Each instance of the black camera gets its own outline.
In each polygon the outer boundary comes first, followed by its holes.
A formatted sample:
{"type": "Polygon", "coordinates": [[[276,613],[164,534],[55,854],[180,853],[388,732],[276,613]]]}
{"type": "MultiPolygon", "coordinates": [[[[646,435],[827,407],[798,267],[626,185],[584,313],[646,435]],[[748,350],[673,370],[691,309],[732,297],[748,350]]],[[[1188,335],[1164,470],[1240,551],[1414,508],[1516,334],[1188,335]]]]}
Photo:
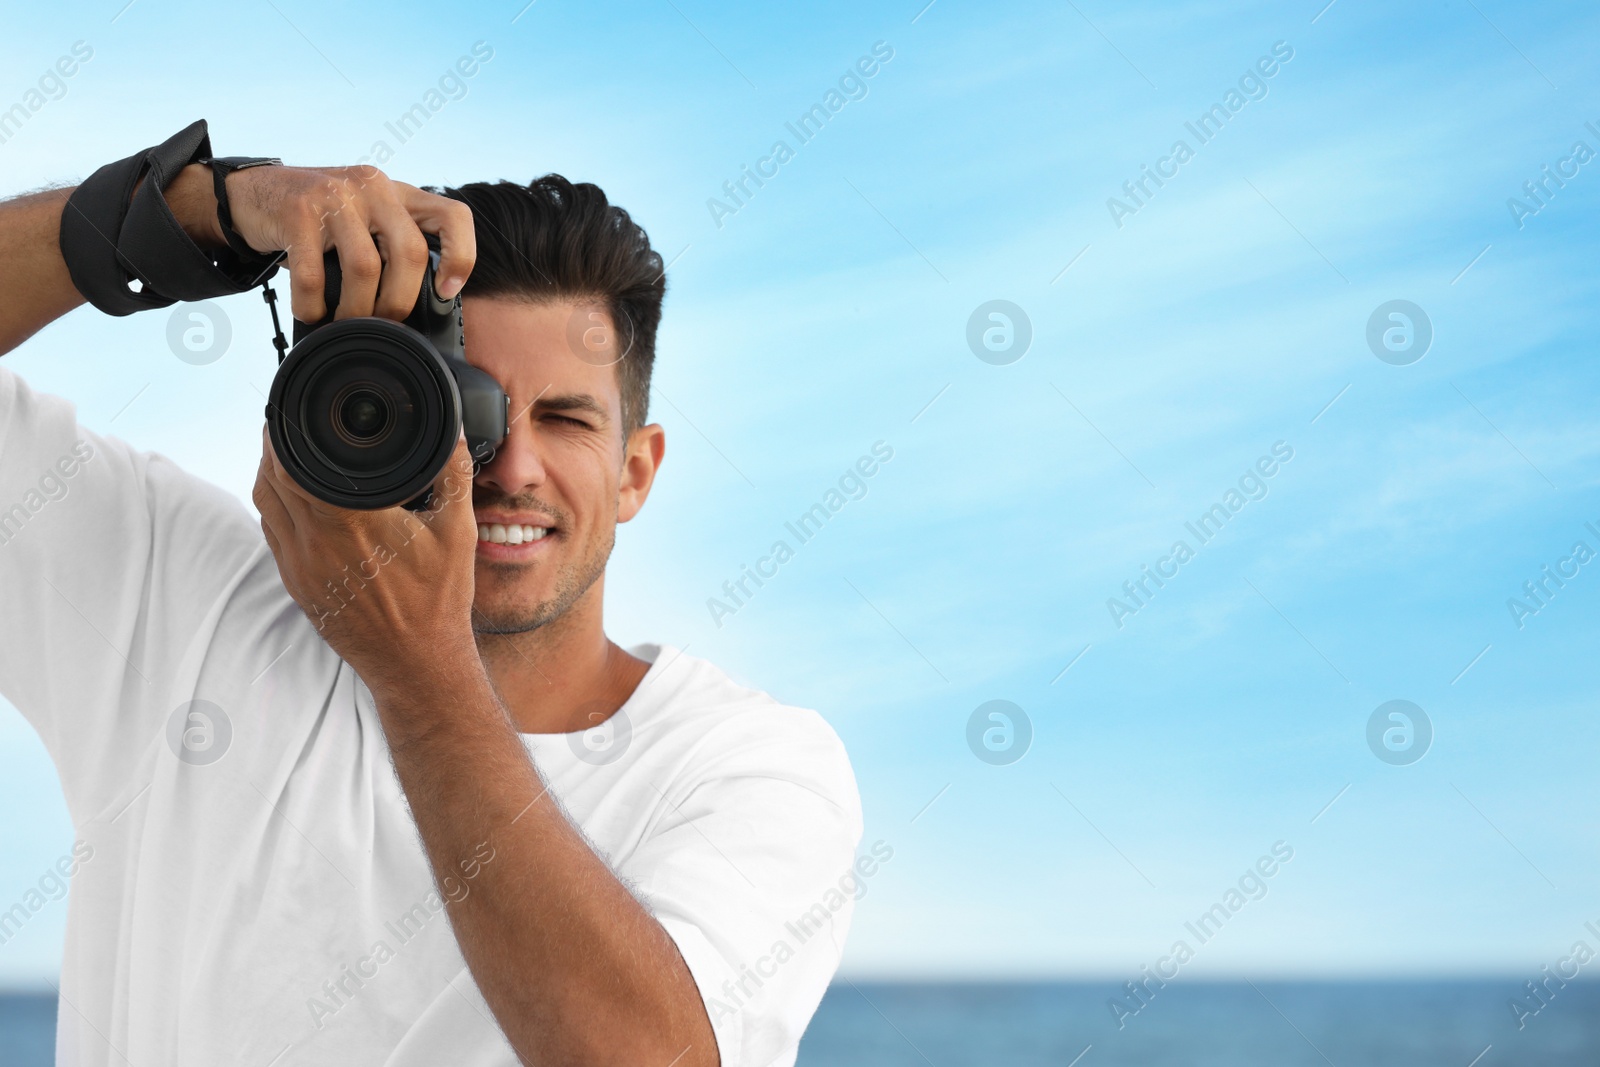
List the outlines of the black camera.
{"type": "Polygon", "coordinates": [[[463,429],[476,465],[489,461],[507,433],[510,401],[495,378],[465,361],[461,298],[440,299],[434,285],[439,256],[437,238],[429,238],[430,256],[417,305],[403,323],[373,316],[333,320],[341,291],[339,264],[333,251],[325,256],[327,317],[315,324],[293,323],[294,346],[282,355],[265,414],[271,441],[286,471],[301,487],[330,504],[351,509],[379,509],[401,504],[414,511],[428,506],[432,483],[446,464],[463,429]]]}

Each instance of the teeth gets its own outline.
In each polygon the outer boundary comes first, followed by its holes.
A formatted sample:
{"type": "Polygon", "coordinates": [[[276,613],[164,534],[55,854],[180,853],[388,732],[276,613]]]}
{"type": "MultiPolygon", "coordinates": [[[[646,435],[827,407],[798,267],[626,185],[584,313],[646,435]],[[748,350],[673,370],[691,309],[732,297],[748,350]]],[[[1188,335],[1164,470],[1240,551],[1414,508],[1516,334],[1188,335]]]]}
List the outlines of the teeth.
{"type": "Polygon", "coordinates": [[[478,539],[490,543],[514,545],[543,539],[549,533],[548,528],[529,525],[481,524],[477,525],[478,539]]]}

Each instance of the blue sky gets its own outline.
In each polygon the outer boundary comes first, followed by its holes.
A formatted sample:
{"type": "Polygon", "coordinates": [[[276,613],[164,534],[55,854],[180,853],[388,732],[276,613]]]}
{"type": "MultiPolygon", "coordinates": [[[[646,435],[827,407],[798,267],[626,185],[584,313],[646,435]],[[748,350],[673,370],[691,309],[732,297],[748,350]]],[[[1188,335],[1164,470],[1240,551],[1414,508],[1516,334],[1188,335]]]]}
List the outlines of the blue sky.
{"type": "MultiPolygon", "coordinates": [[[[668,460],[646,512],[620,536],[608,591],[613,637],[671,642],[833,722],[851,750],[873,839],[896,849],[861,903],[845,966],[852,975],[1137,975],[1279,840],[1295,854],[1190,966],[1195,976],[1491,973],[1533,978],[1600,918],[1593,753],[1600,564],[1589,564],[1519,629],[1506,602],[1581,539],[1600,552],[1594,343],[1600,160],[1588,162],[1520,226],[1506,202],[1582,142],[1600,152],[1595,14],[1577,3],[1275,4],[815,4],[795,10],[671,0],[599,8],[571,3],[355,6],[272,0],[230,6],[121,0],[41,11],[0,41],[0,104],[8,106],[79,39],[95,54],[0,150],[0,193],[76,178],[203,115],[220,153],[274,153],[308,165],[354,162],[477,41],[494,55],[385,167],[413,184],[562,174],[599,183],[645,225],[672,266],[652,414],[668,428],[668,460]],[[748,604],[716,626],[705,603],[880,440],[894,457],[748,604]],[[1294,457],[1120,629],[1106,606],[1279,441],[1294,457]],[[1424,708],[1435,736],[1420,762],[1391,766],[1367,747],[1368,716],[1393,698],[1424,708]],[[1391,366],[1367,347],[1368,317],[1392,299],[1420,305],[1434,333],[1421,361],[1391,366]],[[967,748],[968,717],[996,698],[1015,702],[1033,725],[1025,757],[993,766],[967,748]],[[1033,339],[1020,360],[995,366],[967,347],[968,317],[997,298],[1024,309],[1033,339]],[[894,54],[808,144],[785,130],[880,41],[894,54]],[[1185,130],[1279,42],[1294,53],[1204,146],[1185,130]],[[1119,227],[1106,203],[1183,137],[1194,154],[1119,227]],[[786,138],[794,157],[720,225],[706,203],[786,138]]],[[[259,298],[226,301],[235,340],[220,362],[193,367],[167,350],[164,312],[115,321],[77,312],[5,359],[39,387],[73,397],[86,424],[161,452],[248,499],[272,357],[259,298]]],[[[0,734],[0,903],[17,899],[71,843],[51,765],[20,715],[4,708],[0,734]]],[[[56,971],[66,907],[55,905],[0,951],[0,982],[35,982],[56,971]]]]}

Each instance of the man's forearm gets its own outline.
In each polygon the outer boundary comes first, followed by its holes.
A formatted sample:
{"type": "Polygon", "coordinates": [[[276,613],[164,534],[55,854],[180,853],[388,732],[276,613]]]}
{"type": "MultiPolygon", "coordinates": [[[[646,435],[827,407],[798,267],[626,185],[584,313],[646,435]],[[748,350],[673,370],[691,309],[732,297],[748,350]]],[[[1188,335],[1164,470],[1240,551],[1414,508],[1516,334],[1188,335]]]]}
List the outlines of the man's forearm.
{"type": "MultiPolygon", "coordinates": [[[[73,188],[64,186],[0,202],[0,356],[12,350],[43,327],[85,302],[73,283],[59,245],[61,217],[73,188]]],[[[167,203],[186,232],[204,247],[218,247],[223,241],[216,216],[216,202],[209,168],[196,164],[185,167],[166,191],[167,203]]]]}
{"type": "Polygon", "coordinates": [[[396,768],[438,880],[462,881],[465,863],[476,873],[448,910],[464,958],[503,1031],[524,1062],[692,1067],[719,1063],[714,1036],[693,978],[670,937],[591,850],[546,789],[475,655],[457,678],[436,677],[377,697],[396,768]]]}
{"type": "Polygon", "coordinates": [[[59,248],[58,238],[61,214],[72,189],[62,188],[31,194],[0,203],[0,295],[0,355],[11,350],[52,321],[84,302],[74,286],[59,248]]]}

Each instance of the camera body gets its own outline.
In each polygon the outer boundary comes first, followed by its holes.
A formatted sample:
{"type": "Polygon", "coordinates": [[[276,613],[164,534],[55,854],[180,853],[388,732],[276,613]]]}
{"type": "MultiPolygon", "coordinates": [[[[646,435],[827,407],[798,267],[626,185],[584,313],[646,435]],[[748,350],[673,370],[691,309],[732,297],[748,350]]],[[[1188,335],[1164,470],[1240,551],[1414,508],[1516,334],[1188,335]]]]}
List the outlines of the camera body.
{"type": "Polygon", "coordinates": [[[293,345],[281,362],[271,388],[266,414],[270,439],[285,469],[297,483],[322,500],[340,507],[370,510],[402,505],[416,511],[428,506],[432,482],[446,464],[463,429],[476,466],[489,460],[508,432],[509,399],[495,378],[465,361],[461,298],[440,299],[434,286],[439,257],[437,239],[430,237],[429,261],[417,303],[403,323],[377,317],[333,319],[342,287],[336,253],[325,255],[327,317],[316,323],[294,322],[293,345]]]}

